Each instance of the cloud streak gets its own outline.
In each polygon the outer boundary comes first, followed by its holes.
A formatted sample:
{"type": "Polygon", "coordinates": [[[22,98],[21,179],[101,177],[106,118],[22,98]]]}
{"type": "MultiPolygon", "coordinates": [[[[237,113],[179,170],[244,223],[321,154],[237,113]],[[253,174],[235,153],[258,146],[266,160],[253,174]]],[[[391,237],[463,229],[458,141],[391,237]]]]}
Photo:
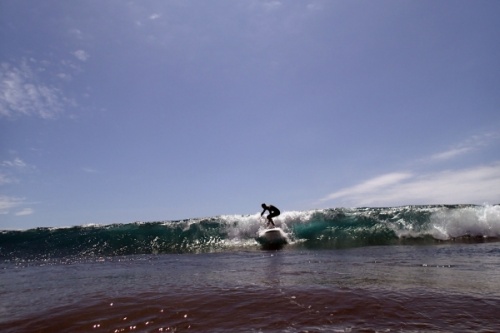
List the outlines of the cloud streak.
{"type": "Polygon", "coordinates": [[[157,13],[155,13],[151,15],[150,14],[149,19],[153,21],[159,19],[161,16],[161,14],[157,13]]]}
{"type": "Polygon", "coordinates": [[[10,176],[0,172],[0,185],[8,184],[16,182],[15,181],[15,179],[11,177],[10,176]]]}
{"type": "Polygon", "coordinates": [[[95,174],[99,173],[99,171],[93,168],[87,167],[82,167],[81,170],[85,173],[91,174],[95,174]]]}
{"type": "Polygon", "coordinates": [[[23,169],[27,167],[27,165],[24,161],[19,158],[15,158],[15,159],[11,161],[7,160],[0,163],[0,166],[18,169],[23,169]]]}
{"type": "Polygon", "coordinates": [[[3,195],[0,195],[0,215],[2,215],[9,214],[11,209],[15,208],[23,204],[25,200],[24,198],[20,198],[3,195]]]}
{"type": "Polygon", "coordinates": [[[21,210],[20,211],[15,213],[16,216],[23,216],[32,215],[34,212],[35,211],[31,208],[25,208],[21,210]]]}
{"type": "Polygon", "coordinates": [[[499,138],[499,133],[487,133],[479,135],[475,135],[462,142],[451,148],[445,151],[431,155],[429,159],[431,161],[444,161],[459,157],[459,156],[471,153],[489,144],[493,141],[499,138]]]}
{"type": "Polygon", "coordinates": [[[82,50],[78,50],[73,53],[73,54],[77,59],[83,62],[87,61],[89,59],[89,55],[86,51],[82,50]]]}
{"type": "MultiPolygon", "coordinates": [[[[22,173],[33,170],[35,168],[28,164],[21,159],[17,157],[12,160],[5,160],[0,163],[0,186],[20,182],[16,178],[11,175],[11,173],[22,173]]],[[[26,205],[25,199],[6,195],[0,195],[0,215],[6,215],[11,214],[11,211],[15,209],[19,209],[20,207],[26,205]]],[[[33,214],[35,210],[26,207],[13,214],[16,216],[24,216],[33,214]]]]}
{"type": "Polygon", "coordinates": [[[418,175],[410,173],[390,173],[373,178],[357,185],[339,190],[321,199],[320,203],[332,203],[343,206],[393,206],[413,204],[453,204],[466,203],[479,204],[488,203],[492,204],[500,202],[500,162],[496,162],[490,165],[485,165],[467,169],[441,171],[418,175]]]}
{"type": "Polygon", "coordinates": [[[67,106],[75,104],[63,95],[63,91],[52,85],[45,83],[33,69],[28,61],[24,60],[17,66],[6,63],[0,64],[0,117],[33,116],[45,119],[51,119],[62,113],[67,106]]]}
{"type": "Polygon", "coordinates": [[[412,173],[390,173],[388,174],[382,175],[369,180],[354,186],[347,188],[341,190],[333,193],[320,200],[323,201],[329,201],[341,198],[353,198],[365,195],[367,193],[374,193],[386,190],[406,179],[412,177],[412,173]]]}

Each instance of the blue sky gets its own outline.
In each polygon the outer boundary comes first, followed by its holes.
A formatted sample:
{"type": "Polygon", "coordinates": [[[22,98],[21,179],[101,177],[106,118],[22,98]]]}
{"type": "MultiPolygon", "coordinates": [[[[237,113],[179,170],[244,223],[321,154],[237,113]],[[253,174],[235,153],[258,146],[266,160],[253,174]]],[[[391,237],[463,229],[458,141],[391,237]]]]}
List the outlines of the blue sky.
{"type": "Polygon", "coordinates": [[[500,1],[484,1],[311,1],[201,1],[12,1],[0,0],[0,229],[167,220],[231,214],[253,214],[259,212],[261,202],[272,203],[285,211],[340,207],[456,203],[497,204],[500,198],[500,1]]]}

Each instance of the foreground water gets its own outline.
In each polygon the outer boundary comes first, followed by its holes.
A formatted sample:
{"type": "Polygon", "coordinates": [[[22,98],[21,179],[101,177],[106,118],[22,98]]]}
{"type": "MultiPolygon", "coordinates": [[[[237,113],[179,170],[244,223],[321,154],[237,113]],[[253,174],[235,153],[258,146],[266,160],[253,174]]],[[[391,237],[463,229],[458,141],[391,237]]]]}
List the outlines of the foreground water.
{"type": "Polygon", "coordinates": [[[498,207],[467,207],[445,207],[407,208],[365,211],[358,209],[348,214],[329,211],[290,214],[277,221],[288,233],[291,242],[279,251],[264,250],[250,235],[259,229],[257,216],[198,221],[83,227],[64,229],[40,229],[18,232],[4,232],[0,238],[0,332],[324,332],[500,332],[500,253],[498,207]],[[176,238],[184,247],[169,247],[176,238]],[[116,230],[129,230],[123,235],[116,230]]]}
{"type": "Polygon", "coordinates": [[[323,331],[354,332],[394,331],[399,332],[431,331],[448,332],[468,331],[500,332],[500,243],[496,243],[396,246],[385,246],[313,251],[301,248],[285,248],[280,251],[251,251],[226,253],[146,255],[100,258],[92,260],[58,260],[30,263],[2,263],[1,270],[0,331],[5,332],[162,332],[174,331],[225,332],[243,331],[285,332],[323,331]]]}

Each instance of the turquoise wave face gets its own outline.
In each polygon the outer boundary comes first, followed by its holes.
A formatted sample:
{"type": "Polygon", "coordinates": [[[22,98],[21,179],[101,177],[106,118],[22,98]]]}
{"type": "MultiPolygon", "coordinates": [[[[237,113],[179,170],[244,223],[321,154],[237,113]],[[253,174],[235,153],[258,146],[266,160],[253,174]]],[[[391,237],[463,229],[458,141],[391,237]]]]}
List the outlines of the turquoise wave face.
{"type": "Polygon", "coordinates": [[[213,250],[227,237],[224,224],[214,219],[184,222],[159,222],[119,224],[104,226],[81,226],[69,228],[59,228],[55,229],[41,228],[24,231],[11,231],[0,233],[0,257],[8,258],[17,257],[25,257],[42,259],[54,257],[75,256],[107,256],[141,254],[174,253],[195,252],[213,250]]]}
{"type": "MultiPolygon", "coordinates": [[[[258,213],[254,215],[239,216],[235,215],[177,221],[153,222],[106,225],[79,226],[68,228],[40,228],[23,231],[0,231],[0,260],[39,260],[71,256],[88,257],[170,253],[190,253],[220,251],[228,251],[259,248],[258,235],[264,227],[264,221],[258,213]]],[[[446,241],[475,241],[498,240],[500,236],[500,206],[443,205],[439,206],[412,206],[388,208],[344,208],[297,212],[284,212],[278,217],[274,219],[276,224],[286,234],[288,246],[303,246],[311,249],[400,244],[431,243],[446,241]]]]}

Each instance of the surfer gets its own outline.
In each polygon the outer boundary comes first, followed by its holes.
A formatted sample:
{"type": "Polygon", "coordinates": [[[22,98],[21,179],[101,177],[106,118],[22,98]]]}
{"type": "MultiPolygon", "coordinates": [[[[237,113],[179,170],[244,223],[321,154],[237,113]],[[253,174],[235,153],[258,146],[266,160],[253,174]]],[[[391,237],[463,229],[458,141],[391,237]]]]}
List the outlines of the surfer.
{"type": "Polygon", "coordinates": [[[261,218],[267,209],[268,212],[269,210],[269,214],[267,216],[267,222],[268,220],[267,226],[269,227],[270,223],[274,228],[275,225],[272,219],[272,218],[280,215],[280,210],[274,206],[272,205],[267,205],[264,203],[260,206],[262,206],[263,210],[261,214],[261,218]]]}

